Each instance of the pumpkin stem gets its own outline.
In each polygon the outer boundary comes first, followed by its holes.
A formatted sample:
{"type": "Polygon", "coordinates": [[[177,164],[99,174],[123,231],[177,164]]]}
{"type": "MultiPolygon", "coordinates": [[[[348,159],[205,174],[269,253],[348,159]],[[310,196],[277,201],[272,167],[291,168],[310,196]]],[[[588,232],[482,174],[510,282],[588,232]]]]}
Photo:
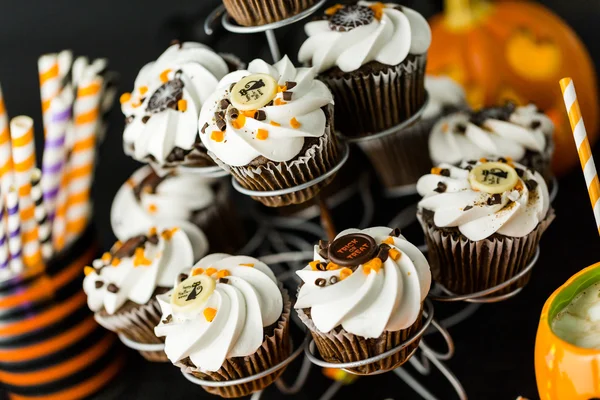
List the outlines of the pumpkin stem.
{"type": "Polygon", "coordinates": [[[481,15],[481,11],[486,8],[486,0],[445,0],[445,21],[448,26],[453,29],[459,29],[466,28],[472,25],[475,20],[481,15]]]}

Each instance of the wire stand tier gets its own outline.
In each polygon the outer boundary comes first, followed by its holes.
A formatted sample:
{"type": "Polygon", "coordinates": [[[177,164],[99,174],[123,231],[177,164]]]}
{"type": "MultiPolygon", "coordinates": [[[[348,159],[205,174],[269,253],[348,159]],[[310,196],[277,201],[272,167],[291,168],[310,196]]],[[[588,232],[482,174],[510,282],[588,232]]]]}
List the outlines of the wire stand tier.
{"type": "Polygon", "coordinates": [[[273,61],[276,62],[281,59],[281,55],[275,34],[275,30],[295,23],[308,17],[313,14],[326,3],[326,0],[319,0],[317,3],[300,13],[286,19],[269,24],[247,27],[239,25],[233,21],[226,11],[224,6],[222,5],[215,9],[206,19],[204,25],[204,30],[207,35],[212,35],[214,32],[213,26],[220,21],[221,25],[229,32],[241,34],[265,33],[273,61]]]}

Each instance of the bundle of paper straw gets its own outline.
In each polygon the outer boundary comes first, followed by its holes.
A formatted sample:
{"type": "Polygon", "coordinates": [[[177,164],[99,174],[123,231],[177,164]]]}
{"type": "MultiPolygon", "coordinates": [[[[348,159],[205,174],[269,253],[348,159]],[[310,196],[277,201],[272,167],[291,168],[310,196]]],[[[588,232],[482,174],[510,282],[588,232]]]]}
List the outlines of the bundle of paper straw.
{"type": "Polygon", "coordinates": [[[59,53],[43,55],[38,61],[44,135],[44,148],[40,169],[36,168],[33,121],[29,116],[17,116],[9,120],[0,88],[0,279],[38,267],[80,236],[90,221],[92,209],[90,194],[93,181],[97,147],[101,141],[106,129],[104,118],[114,102],[116,90],[114,86],[116,76],[107,70],[107,61],[101,58],[90,63],[86,57],[80,57],[74,60],[71,51],[63,51],[59,53]]]}

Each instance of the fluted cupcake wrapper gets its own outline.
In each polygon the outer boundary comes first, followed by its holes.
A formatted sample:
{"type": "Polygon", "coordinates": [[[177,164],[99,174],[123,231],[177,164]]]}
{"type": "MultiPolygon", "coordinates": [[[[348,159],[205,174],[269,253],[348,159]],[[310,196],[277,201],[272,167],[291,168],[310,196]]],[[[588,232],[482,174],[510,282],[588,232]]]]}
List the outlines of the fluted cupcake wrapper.
{"type": "Polygon", "coordinates": [[[397,125],[411,117],[423,106],[425,99],[425,89],[424,85],[427,54],[421,55],[409,55],[401,64],[394,66],[389,66],[386,71],[375,73],[356,71],[339,77],[325,74],[319,75],[319,79],[326,83],[333,93],[335,101],[335,114],[336,128],[346,136],[353,137],[360,137],[378,133],[397,125]]]}
{"type": "MultiPolygon", "coordinates": [[[[123,335],[132,341],[143,344],[163,344],[165,339],[156,337],[153,329],[160,323],[162,314],[158,300],[154,296],[146,305],[138,305],[130,310],[118,312],[112,315],[96,312],[94,316],[97,322],[105,328],[109,330],[123,335]]],[[[163,350],[158,351],[138,351],[145,359],[155,362],[165,362],[169,361],[163,350]]]]}
{"type": "MultiPolygon", "coordinates": [[[[384,331],[382,335],[375,339],[369,339],[349,333],[342,328],[337,328],[327,333],[320,332],[314,324],[311,318],[301,309],[296,310],[300,319],[309,329],[321,357],[326,361],[332,363],[344,363],[361,361],[376,356],[393,349],[404,343],[422,327],[422,321],[423,305],[422,305],[415,323],[406,329],[395,331],[384,331]]],[[[419,344],[420,338],[400,351],[382,360],[360,367],[347,369],[357,374],[365,375],[392,370],[404,364],[410,357],[419,344]]]]}
{"type": "Polygon", "coordinates": [[[230,16],[239,24],[243,26],[258,26],[280,21],[293,16],[307,9],[316,3],[316,0],[222,0],[230,16]]]}
{"type": "MultiPolygon", "coordinates": [[[[289,335],[289,326],[291,303],[286,290],[282,289],[284,305],[282,314],[272,335],[267,336],[258,350],[253,354],[248,356],[226,359],[222,367],[216,372],[201,371],[197,368],[180,362],[175,364],[181,368],[184,373],[190,373],[199,379],[223,382],[245,378],[262,372],[282,362],[288,358],[292,351],[289,335]]],[[[201,386],[209,393],[226,398],[234,398],[246,396],[264,389],[272,383],[287,369],[284,367],[266,376],[240,385],[217,387],[201,386]]]]}
{"type": "MultiPolygon", "coordinates": [[[[487,239],[474,242],[462,235],[453,234],[442,230],[425,221],[421,213],[417,215],[425,233],[428,247],[428,258],[434,280],[438,282],[455,294],[469,294],[485,290],[504,283],[525,269],[536,253],[538,245],[542,235],[555,218],[554,210],[550,209],[545,219],[529,234],[520,238],[507,237],[487,239]]],[[[531,271],[524,276],[506,288],[491,295],[497,296],[511,292],[526,285],[531,277],[531,271]]]]}

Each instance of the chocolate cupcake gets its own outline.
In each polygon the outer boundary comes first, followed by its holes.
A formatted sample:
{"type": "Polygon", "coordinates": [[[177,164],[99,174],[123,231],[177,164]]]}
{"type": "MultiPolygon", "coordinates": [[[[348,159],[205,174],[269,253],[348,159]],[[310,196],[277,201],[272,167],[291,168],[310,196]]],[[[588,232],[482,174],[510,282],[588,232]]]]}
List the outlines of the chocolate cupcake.
{"type": "Polygon", "coordinates": [[[228,180],[216,180],[206,179],[194,174],[173,172],[163,177],[158,176],[149,165],[136,171],[119,190],[114,199],[111,210],[111,225],[116,237],[123,241],[132,236],[145,233],[153,226],[177,226],[184,230],[190,239],[193,249],[201,249],[207,238],[211,252],[233,252],[245,245],[245,236],[243,227],[230,197],[231,189],[228,180]],[[203,232],[207,235],[206,239],[203,232]]]}
{"type": "Polygon", "coordinates": [[[550,165],[554,147],[553,135],[554,127],[552,121],[532,104],[525,106],[517,106],[512,103],[508,103],[503,106],[485,108],[472,112],[462,112],[450,115],[440,120],[433,129],[429,142],[430,153],[434,164],[444,163],[457,164],[464,160],[477,160],[484,157],[500,157],[509,158],[527,167],[532,168],[542,174],[546,182],[550,182],[552,176],[550,165]]]}
{"type": "MultiPolygon", "coordinates": [[[[505,159],[462,162],[459,168],[449,164],[442,164],[420,179],[417,185],[418,194],[425,197],[419,202],[417,215],[425,233],[429,250],[428,256],[434,279],[455,294],[469,294],[492,288],[509,280],[524,270],[534,257],[541,237],[554,218],[554,212],[550,206],[548,190],[545,182],[540,174],[522,165],[510,162],[505,159]]],[[[531,274],[527,275],[495,295],[507,293],[526,284],[531,274]]]]}
{"type": "MultiPolygon", "coordinates": [[[[322,358],[329,363],[345,363],[365,360],[393,349],[406,342],[418,332],[422,325],[423,303],[429,291],[431,280],[431,273],[426,259],[422,253],[395,230],[383,227],[376,227],[363,230],[351,229],[341,232],[331,244],[323,243],[315,247],[315,260],[297,273],[303,281],[298,294],[298,299],[294,307],[298,312],[300,318],[310,331],[322,358]]],[[[419,338],[402,350],[382,360],[351,369],[353,373],[366,375],[392,370],[405,363],[419,345],[419,338]]]]}
{"type": "Polygon", "coordinates": [[[299,61],[315,68],[319,74],[319,78],[329,86],[335,98],[336,128],[347,137],[361,137],[375,134],[393,127],[409,119],[421,109],[425,101],[425,90],[424,83],[427,51],[431,41],[431,32],[426,20],[413,9],[390,3],[360,1],[355,4],[334,6],[326,10],[324,19],[310,22],[304,27],[308,37],[299,51],[299,61]]]}
{"type": "MultiPolygon", "coordinates": [[[[323,83],[315,79],[315,70],[307,68],[295,68],[287,57],[272,66],[261,60],[253,60],[246,71],[235,71],[222,79],[213,95],[205,103],[200,114],[201,140],[218,165],[229,171],[242,188],[257,192],[288,189],[313,180],[323,175],[337,165],[340,155],[337,140],[332,132],[333,122],[333,101],[331,93],[323,83]]],[[[275,207],[306,202],[318,193],[334,176],[330,177],[313,186],[290,194],[274,196],[252,197],[268,206],[275,207]]]]}
{"type": "MultiPolygon", "coordinates": [[[[161,315],[156,295],[167,292],[176,280],[181,270],[194,263],[194,253],[190,242],[185,233],[177,228],[159,231],[152,229],[144,235],[135,236],[124,242],[117,242],[110,251],[104,254],[101,258],[94,261],[91,267],[86,267],[83,288],[87,296],[88,307],[95,313],[95,320],[107,329],[123,335],[129,340],[139,344],[162,344],[163,340],[155,337],[153,329],[160,321],[161,315]]],[[[163,351],[139,351],[149,361],[168,361],[163,351]]],[[[204,255],[207,249],[206,245],[199,253],[204,255]]]]}
{"type": "MultiPolygon", "coordinates": [[[[179,282],[171,291],[158,297],[162,311],[162,321],[155,329],[156,336],[165,337],[165,351],[170,361],[185,372],[203,380],[223,382],[245,378],[258,374],[284,361],[291,354],[291,344],[289,338],[289,317],[291,305],[287,293],[278,284],[275,276],[267,265],[252,257],[221,254],[212,254],[199,261],[179,282]]],[[[219,387],[202,386],[207,392],[225,397],[242,397],[263,389],[276,380],[284,372],[284,367],[264,377],[243,384],[219,387]]]]}
{"type": "Polygon", "coordinates": [[[464,90],[450,78],[446,77],[427,76],[424,83],[428,93],[428,100],[420,120],[408,127],[376,138],[370,137],[357,143],[368,157],[375,168],[382,183],[389,189],[405,187],[409,185],[415,185],[418,179],[433,167],[429,153],[429,138],[433,127],[442,117],[460,110],[467,110],[466,96],[464,90]]]}
{"type": "Polygon", "coordinates": [[[201,167],[214,165],[201,144],[198,135],[198,117],[202,105],[217,86],[218,81],[231,70],[226,60],[206,46],[198,43],[188,42],[173,44],[155,61],[144,66],[136,77],[133,92],[121,95],[121,109],[125,117],[126,125],[123,137],[125,153],[142,163],[150,162],[157,168],[171,168],[181,165],[201,167]]]}
{"type": "Polygon", "coordinates": [[[243,26],[258,26],[272,23],[292,17],[304,11],[314,5],[318,1],[314,0],[257,0],[223,0],[223,3],[229,15],[239,24],[243,26]]]}

